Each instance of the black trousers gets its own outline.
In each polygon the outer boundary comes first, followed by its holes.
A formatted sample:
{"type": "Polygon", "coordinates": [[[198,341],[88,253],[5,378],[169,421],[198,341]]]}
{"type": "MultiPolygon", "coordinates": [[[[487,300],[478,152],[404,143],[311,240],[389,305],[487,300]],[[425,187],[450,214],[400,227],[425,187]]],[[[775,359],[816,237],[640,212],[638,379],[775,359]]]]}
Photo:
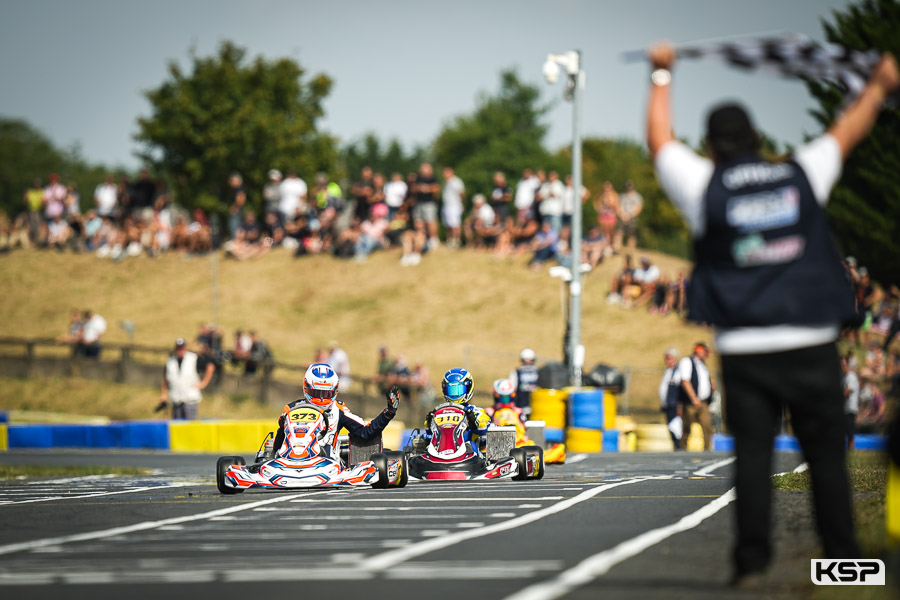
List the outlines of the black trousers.
{"type": "Polygon", "coordinates": [[[749,573],[763,569],[771,560],[771,464],[774,441],[784,406],[789,409],[793,428],[809,467],[813,490],[816,525],[827,556],[833,559],[861,557],[853,532],[851,497],[845,463],[846,421],[838,353],[834,344],[775,353],[743,355],[723,355],[721,359],[727,424],[735,439],[737,542],[733,553],[737,573],[749,573]]]}

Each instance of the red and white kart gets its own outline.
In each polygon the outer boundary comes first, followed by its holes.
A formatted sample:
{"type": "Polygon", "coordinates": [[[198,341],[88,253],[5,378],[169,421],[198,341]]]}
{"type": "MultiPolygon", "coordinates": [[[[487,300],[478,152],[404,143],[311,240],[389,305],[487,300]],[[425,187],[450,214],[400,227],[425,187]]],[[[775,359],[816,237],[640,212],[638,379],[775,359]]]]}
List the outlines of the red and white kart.
{"type": "Polygon", "coordinates": [[[404,450],[408,453],[409,476],[422,480],[489,480],[510,478],[518,480],[541,479],[544,473],[543,452],[539,446],[526,446],[515,448],[515,428],[490,426],[486,433],[485,454],[480,453],[472,443],[465,440],[469,424],[465,409],[456,403],[444,403],[435,408],[431,415],[428,431],[423,434],[416,431],[411,439],[411,445],[404,450]]]}
{"type": "Polygon", "coordinates": [[[223,494],[235,494],[254,487],[273,489],[284,489],[370,485],[375,488],[404,487],[408,480],[407,460],[403,452],[386,452],[373,454],[366,460],[348,465],[330,445],[320,443],[328,428],[327,416],[321,409],[312,404],[301,404],[288,413],[284,420],[285,441],[275,456],[267,456],[263,449],[258,453],[256,463],[247,466],[242,456],[225,456],[218,459],[216,471],[217,488],[223,494]]]}

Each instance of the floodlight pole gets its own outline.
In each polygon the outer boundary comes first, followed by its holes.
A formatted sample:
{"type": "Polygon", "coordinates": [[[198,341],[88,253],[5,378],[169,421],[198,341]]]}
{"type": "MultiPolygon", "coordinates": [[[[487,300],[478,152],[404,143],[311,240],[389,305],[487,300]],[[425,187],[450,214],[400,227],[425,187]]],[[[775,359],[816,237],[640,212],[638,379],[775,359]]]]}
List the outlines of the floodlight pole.
{"type": "Polygon", "coordinates": [[[582,94],[584,86],[584,73],[582,69],[581,51],[577,50],[560,55],[549,54],[544,67],[544,74],[551,84],[556,78],[554,64],[564,67],[568,76],[566,97],[573,101],[572,169],[574,204],[571,229],[571,279],[569,283],[569,312],[568,310],[566,361],[569,368],[571,386],[580,387],[582,382],[582,370],[584,358],[584,349],[581,343],[581,296],[582,288],[581,279],[582,223],[581,191],[582,187],[582,148],[581,125],[582,94]]]}

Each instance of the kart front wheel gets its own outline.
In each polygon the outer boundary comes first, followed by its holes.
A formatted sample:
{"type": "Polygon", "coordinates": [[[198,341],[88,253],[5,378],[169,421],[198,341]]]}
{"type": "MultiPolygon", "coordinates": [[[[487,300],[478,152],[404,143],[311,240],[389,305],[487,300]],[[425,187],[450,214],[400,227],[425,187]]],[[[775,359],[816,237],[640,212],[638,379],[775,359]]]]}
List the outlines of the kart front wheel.
{"type": "Polygon", "coordinates": [[[245,464],[243,457],[235,456],[227,456],[218,458],[216,470],[216,482],[219,492],[226,495],[237,494],[245,490],[226,485],[225,480],[225,475],[232,465],[237,464],[241,465],[245,464]]]}
{"type": "Polygon", "coordinates": [[[524,447],[520,447],[518,448],[514,448],[510,451],[510,455],[515,461],[518,467],[518,473],[512,478],[515,480],[524,480],[528,479],[527,466],[527,459],[526,452],[524,447]]]}
{"type": "Polygon", "coordinates": [[[406,454],[401,451],[386,451],[384,454],[388,461],[388,465],[393,460],[399,461],[398,468],[398,478],[393,487],[397,487],[402,488],[406,486],[408,482],[408,464],[406,454]]]}

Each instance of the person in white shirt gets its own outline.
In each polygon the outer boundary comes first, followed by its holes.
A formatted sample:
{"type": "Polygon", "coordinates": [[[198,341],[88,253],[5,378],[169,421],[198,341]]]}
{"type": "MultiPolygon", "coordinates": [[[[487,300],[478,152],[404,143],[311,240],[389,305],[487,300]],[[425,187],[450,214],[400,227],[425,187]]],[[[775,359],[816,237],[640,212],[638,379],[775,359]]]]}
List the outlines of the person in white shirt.
{"type": "Polygon", "coordinates": [[[115,216],[118,195],[117,192],[118,188],[114,180],[113,175],[109,174],[105,177],[105,182],[96,186],[94,194],[94,198],[97,209],[97,213],[102,217],[106,217],[115,216]]]}
{"type": "Polygon", "coordinates": [[[99,358],[101,349],[100,342],[107,329],[107,324],[105,319],[100,315],[95,313],[91,310],[84,310],[83,317],[84,324],[82,328],[78,346],[81,354],[86,357],[95,358],[99,358]]]}
{"type": "Polygon", "coordinates": [[[532,209],[534,204],[536,191],[541,187],[541,183],[530,168],[524,168],[522,177],[517,184],[514,200],[514,204],[518,212],[526,212],[532,209]]]}
{"type": "Polygon", "coordinates": [[[337,374],[345,391],[351,382],[350,375],[350,362],[346,351],[339,347],[337,341],[333,340],[328,343],[329,353],[325,362],[331,366],[337,374]]]}
{"type": "Polygon", "coordinates": [[[704,450],[709,452],[712,448],[712,436],[714,432],[709,407],[715,387],[715,382],[710,376],[706,363],[709,353],[709,347],[703,342],[698,342],[694,347],[692,356],[683,357],[678,363],[676,377],[681,387],[680,397],[683,426],[683,433],[679,443],[682,450],[686,449],[692,426],[694,422],[700,423],[703,432],[704,450]]]}
{"type": "Polygon", "coordinates": [[[678,362],[679,354],[677,348],[671,347],[664,352],[664,361],[666,368],[661,379],[658,391],[661,410],[665,415],[667,425],[675,450],[680,449],[680,442],[681,436],[678,432],[682,425],[680,413],[679,398],[680,380],[678,376],[678,362]]]}
{"type": "Polygon", "coordinates": [[[556,233],[560,232],[562,225],[564,195],[565,193],[565,186],[559,179],[557,171],[550,171],[547,182],[543,184],[540,191],[542,199],[540,203],[539,209],[544,221],[549,221],[553,229],[556,233]]]}
{"type": "Polygon", "coordinates": [[[279,186],[280,198],[278,209],[281,214],[283,224],[287,224],[295,219],[298,213],[306,210],[306,199],[308,191],[307,185],[304,180],[299,177],[295,171],[288,171],[287,175],[279,186]]]}
{"type": "Polygon", "coordinates": [[[841,357],[842,382],[843,394],[845,399],[844,410],[847,420],[847,433],[848,448],[853,450],[857,417],[859,410],[860,388],[859,378],[846,357],[841,357]]]}
{"type": "Polygon", "coordinates": [[[388,219],[391,221],[396,213],[403,204],[406,198],[408,190],[408,186],[401,173],[396,172],[391,175],[391,180],[385,184],[383,191],[385,198],[385,202],[388,208],[388,219]]]}
{"type": "Polygon", "coordinates": [[[809,465],[816,508],[816,523],[828,559],[858,558],[860,553],[853,530],[850,490],[845,467],[846,423],[835,342],[842,326],[858,317],[823,208],[840,174],[843,161],[874,126],[884,100],[900,86],[900,75],[894,57],[884,53],[863,91],[825,133],[800,147],[789,161],[766,161],[759,156],[760,140],[744,107],[733,103],[721,105],[708,113],[706,141],[712,159],[700,157],[673,136],[670,86],[676,51],[667,44],[657,44],[647,54],[653,68],[647,116],[647,141],[662,188],[682,214],[694,239],[696,264],[688,291],[689,319],[713,325],[722,368],[728,428],[735,438],[737,539],[734,550],[734,585],[763,576],[772,559],[771,529],[771,466],[773,438],[785,406],[790,411],[793,428],[809,465]]]}
{"type": "Polygon", "coordinates": [[[463,200],[465,193],[464,183],[455,173],[453,167],[444,167],[443,174],[445,180],[442,197],[442,214],[443,222],[447,230],[447,245],[450,249],[459,247],[461,239],[461,223],[463,211],[463,200]]]}
{"type": "Polygon", "coordinates": [[[162,380],[160,401],[156,411],[164,409],[167,404],[171,404],[172,419],[183,420],[194,420],[198,418],[198,406],[202,399],[201,391],[209,385],[215,371],[214,363],[202,359],[195,353],[187,350],[187,345],[184,338],[177,338],[173,353],[167,361],[162,380]]]}

